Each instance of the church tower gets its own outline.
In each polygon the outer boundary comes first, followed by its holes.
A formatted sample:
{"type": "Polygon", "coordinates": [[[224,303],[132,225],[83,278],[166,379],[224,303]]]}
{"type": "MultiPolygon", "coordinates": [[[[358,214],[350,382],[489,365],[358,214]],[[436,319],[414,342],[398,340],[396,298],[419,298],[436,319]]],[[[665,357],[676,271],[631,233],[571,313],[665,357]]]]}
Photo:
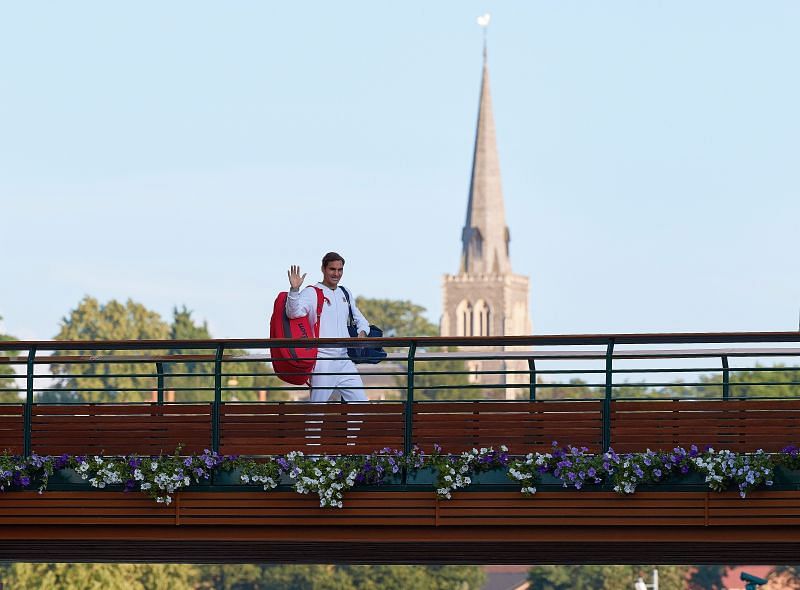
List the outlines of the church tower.
{"type": "MultiPolygon", "coordinates": [[[[491,97],[486,49],[484,45],[482,79],[470,185],[465,223],[462,233],[462,251],[458,274],[443,276],[443,313],[440,326],[441,336],[491,336],[526,335],[531,333],[529,310],[529,278],[512,272],[509,246],[510,233],[506,223],[491,97]]],[[[524,361],[470,361],[470,371],[528,370],[524,361]]],[[[528,375],[475,375],[475,382],[497,384],[528,383],[528,375]]],[[[507,388],[505,397],[514,397],[515,388],[507,388]]],[[[492,350],[482,346],[482,351],[492,350]]]]}

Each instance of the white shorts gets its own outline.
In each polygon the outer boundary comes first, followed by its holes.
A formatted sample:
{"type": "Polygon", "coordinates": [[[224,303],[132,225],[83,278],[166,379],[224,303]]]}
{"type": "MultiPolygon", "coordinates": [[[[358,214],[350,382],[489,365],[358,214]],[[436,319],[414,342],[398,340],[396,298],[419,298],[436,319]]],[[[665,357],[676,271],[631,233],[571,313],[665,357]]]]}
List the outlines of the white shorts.
{"type": "Polygon", "coordinates": [[[369,401],[363,389],[363,382],[353,362],[348,359],[326,359],[322,358],[317,360],[311,379],[311,402],[327,402],[335,392],[339,393],[343,401],[369,401]],[[319,373],[331,373],[329,374],[317,374],[319,373]]]}

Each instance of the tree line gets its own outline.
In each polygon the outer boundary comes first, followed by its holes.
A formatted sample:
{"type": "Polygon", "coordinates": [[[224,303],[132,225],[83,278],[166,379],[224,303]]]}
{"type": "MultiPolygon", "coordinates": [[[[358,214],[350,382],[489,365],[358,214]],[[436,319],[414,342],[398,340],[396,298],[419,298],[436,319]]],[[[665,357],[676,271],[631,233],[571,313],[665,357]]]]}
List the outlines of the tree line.
{"type": "MultiPolygon", "coordinates": [[[[61,321],[55,340],[207,340],[213,338],[206,321],[197,322],[186,305],[173,308],[172,317],[166,320],[158,313],[130,299],[123,303],[113,299],[105,303],[87,295],[61,321]]],[[[82,401],[149,401],[157,387],[157,380],[152,363],[112,362],[87,364],[66,363],[50,365],[55,380],[47,391],[38,392],[36,401],[51,403],[82,401]]],[[[384,328],[386,337],[433,336],[438,334],[438,327],[424,317],[425,308],[409,301],[357,297],[357,305],[373,323],[384,328]]],[[[260,392],[269,392],[269,401],[288,399],[291,395],[266,362],[226,361],[224,365],[224,379],[225,398],[240,401],[256,401],[260,392]]],[[[164,363],[164,390],[171,393],[175,401],[207,401],[213,398],[214,385],[213,362],[164,363]]],[[[440,385],[465,385],[469,382],[464,361],[446,360],[427,363],[426,370],[447,373],[428,376],[420,375],[415,380],[419,399],[436,398],[481,397],[481,392],[435,391],[440,385]]],[[[74,349],[58,352],[60,356],[79,355],[127,356],[131,351],[74,349]]],[[[213,350],[172,348],[137,351],[144,354],[211,354],[213,350]]],[[[7,365],[0,365],[0,388],[13,388],[12,369],[7,365]]],[[[0,391],[0,401],[8,402],[19,401],[18,392],[0,391]]],[[[406,387],[405,377],[394,377],[392,388],[399,391],[406,387]]],[[[226,355],[242,355],[245,351],[228,349],[226,355]]],[[[2,335],[3,340],[15,340],[12,336],[2,335]]]]}
{"type": "Polygon", "coordinates": [[[420,589],[441,590],[481,590],[486,575],[480,566],[409,566],[260,565],[256,564],[217,565],[166,564],[14,563],[0,565],[0,580],[6,587],[18,590],[38,590],[42,588],[65,590],[100,588],[107,590],[398,590],[420,589]]]}
{"type": "MultiPolygon", "coordinates": [[[[193,565],[182,564],[10,563],[0,565],[0,581],[8,587],[20,590],[92,588],[111,590],[405,590],[413,589],[438,590],[481,590],[486,580],[486,574],[482,566],[427,566],[399,565],[391,566],[220,564],[193,565]]],[[[531,566],[527,576],[530,590],[630,590],[639,576],[649,583],[652,570],[657,567],[661,590],[725,590],[724,579],[730,566],[721,565],[683,566],[617,565],[531,566]]],[[[770,583],[781,583],[781,587],[800,588],[800,566],[776,566],[770,574],[770,583]]]]}

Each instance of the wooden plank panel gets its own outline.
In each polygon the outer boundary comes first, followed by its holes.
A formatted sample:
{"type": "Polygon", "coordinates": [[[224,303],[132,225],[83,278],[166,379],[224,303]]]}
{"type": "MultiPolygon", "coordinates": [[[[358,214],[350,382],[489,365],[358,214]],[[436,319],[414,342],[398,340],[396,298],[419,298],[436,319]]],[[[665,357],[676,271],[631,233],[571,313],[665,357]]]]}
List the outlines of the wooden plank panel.
{"type": "Polygon", "coordinates": [[[5,450],[13,454],[19,454],[23,451],[24,429],[23,417],[24,407],[21,405],[9,405],[7,406],[0,406],[0,452],[5,450]]]}
{"type": "Polygon", "coordinates": [[[209,403],[176,405],[139,404],[135,405],[93,404],[37,405],[33,407],[31,440],[33,449],[41,453],[94,453],[121,454],[136,453],[147,454],[172,453],[179,444],[184,444],[184,451],[193,453],[200,452],[210,445],[211,417],[209,403]]]}
{"type": "Polygon", "coordinates": [[[222,404],[221,415],[251,414],[256,415],[287,415],[296,414],[300,415],[348,412],[369,414],[378,413],[402,413],[404,404],[400,403],[353,403],[341,404],[301,402],[293,403],[289,402],[284,404],[222,404]]]}
{"type": "Polygon", "coordinates": [[[195,414],[210,415],[211,404],[193,404],[159,405],[150,403],[138,405],[118,405],[102,403],[103,404],[33,404],[33,416],[79,415],[83,416],[104,415],[127,415],[131,414],[154,415],[166,415],[171,414],[188,415],[195,414]]]}
{"type": "Polygon", "coordinates": [[[776,450],[797,439],[796,433],[800,424],[800,400],[713,400],[704,402],[676,401],[663,402],[657,401],[617,402],[612,403],[612,446],[616,449],[625,451],[640,450],[646,446],[655,447],[696,444],[722,447],[737,451],[753,451],[757,449],[776,450]]]}
{"type": "Polygon", "coordinates": [[[740,400],[726,400],[718,399],[716,400],[648,400],[626,401],[616,400],[612,401],[612,408],[616,411],[623,409],[628,412],[660,410],[664,411],[669,407],[677,407],[697,411],[715,411],[723,409],[733,410],[744,410],[748,411],[759,410],[800,411],[800,399],[772,400],[760,400],[756,399],[740,400]]]}

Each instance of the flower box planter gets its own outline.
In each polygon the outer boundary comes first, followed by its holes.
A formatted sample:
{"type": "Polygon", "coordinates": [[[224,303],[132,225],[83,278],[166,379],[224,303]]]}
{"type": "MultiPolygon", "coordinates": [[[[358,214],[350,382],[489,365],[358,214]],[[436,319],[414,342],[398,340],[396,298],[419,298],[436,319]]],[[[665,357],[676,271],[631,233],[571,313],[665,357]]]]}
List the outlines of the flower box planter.
{"type": "Polygon", "coordinates": [[[772,487],[773,489],[792,490],[796,490],[800,489],[800,470],[790,469],[781,465],[775,467],[773,480],[774,484],[772,487]]]}
{"type": "MultiPolygon", "coordinates": [[[[77,471],[71,468],[65,468],[58,470],[54,470],[47,483],[47,489],[57,491],[67,491],[79,489],[88,489],[106,491],[120,491],[124,490],[124,484],[108,484],[101,488],[95,487],[90,483],[91,475],[86,479],[83,479],[77,471]]],[[[42,483],[41,479],[36,478],[32,483],[29,489],[38,489],[42,483]]]]}
{"type": "Polygon", "coordinates": [[[696,472],[690,472],[685,474],[679,473],[674,473],[658,482],[650,484],[642,484],[637,487],[637,491],[708,491],[709,487],[704,474],[696,472]]]}
{"type": "Polygon", "coordinates": [[[219,470],[214,473],[213,480],[213,486],[242,486],[246,485],[241,480],[241,469],[232,469],[230,470],[219,470]]]}
{"type": "Polygon", "coordinates": [[[426,488],[432,488],[436,481],[437,475],[435,469],[429,467],[415,470],[409,470],[406,480],[406,484],[409,486],[423,486],[426,488]]]}
{"type": "Polygon", "coordinates": [[[78,472],[71,468],[66,468],[59,470],[55,470],[49,479],[48,488],[57,486],[80,485],[90,486],[88,479],[84,480],[78,472]]]}
{"type": "Polygon", "coordinates": [[[471,480],[470,488],[476,487],[495,486],[507,486],[518,487],[519,484],[508,477],[508,470],[505,468],[498,468],[485,471],[474,473],[470,476],[471,480]]]}

